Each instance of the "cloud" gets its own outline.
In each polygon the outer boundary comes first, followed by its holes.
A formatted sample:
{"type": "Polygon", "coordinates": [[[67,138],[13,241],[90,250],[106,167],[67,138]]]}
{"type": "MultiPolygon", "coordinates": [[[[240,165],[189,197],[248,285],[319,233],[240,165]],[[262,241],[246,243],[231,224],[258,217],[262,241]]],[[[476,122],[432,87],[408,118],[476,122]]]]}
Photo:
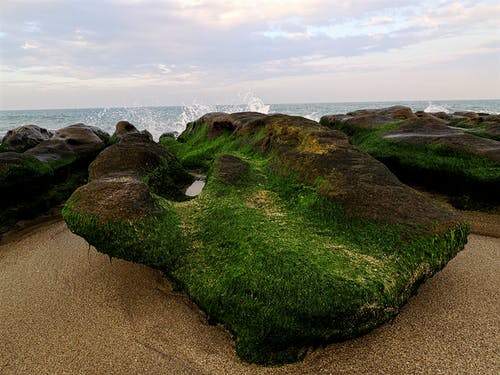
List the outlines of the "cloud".
{"type": "Polygon", "coordinates": [[[38,43],[34,41],[26,41],[21,45],[21,49],[26,50],[34,49],[38,49],[39,47],[38,43]]]}
{"type": "Polygon", "coordinates": [[[0,24],[2,79],[12,85],[21,82],[41,85],[45,82],[68,82],[71,86],[106,85],[117,88],[162,86],[166,88],[219,86],[277,78],[329,74],[338,71],[349,73],[389,69],[399,64],[403,67],[446,64],[476,56],[494,56],[498,53],[494,46],[500,39],[500,6],[497,1],[399,0],[348,1],[316,0],[255,0],[251,2],[203,0],[117,0],[70,2],[62,0],[19,0],[1,5],[0,24]]]}

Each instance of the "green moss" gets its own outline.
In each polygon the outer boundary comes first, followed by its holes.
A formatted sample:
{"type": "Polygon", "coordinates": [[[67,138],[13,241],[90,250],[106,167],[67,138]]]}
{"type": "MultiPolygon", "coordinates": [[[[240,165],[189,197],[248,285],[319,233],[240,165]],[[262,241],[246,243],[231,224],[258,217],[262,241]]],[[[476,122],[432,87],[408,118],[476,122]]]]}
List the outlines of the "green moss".
{"type": "Polygon", "coordinates": [[[96,218],[85,216],[73,210],[73,201],[69,201],[62,213],[71,229],[106,254],[142,263],[162,269],[171,278],[207,313],[209,320],[223,323],[235,336],[237,353],[246,361],[264,364],[289,362],[300,358],[308,347],[357,336],[392,318],[422,281],[444,266],[463,246],[467,239],[468,227],[459,225],[440,234],[425,235],[413,227],[394,226],[346,216],[341,206],[320,197],[315,187],[302,184],[291,174],[281,175],[274,172],[274,156],[258,154],[250,145],[258,144],[261,132],[243,146],[241,141],[224,135],[212,141],[207,141],[205,131],[202,126],[189,136],[184,135],[180,143],[167,136],[161,140],[185,164],[209,169],[207,184],[197,199],[185,202],[169,203],[160,197],[156,197],[162,216],[115,223],[99,223],[96,218]],[[211,164],[220,153],[232,154],[249,163],[248,183],[236,186],[219,183],[211,164]]]}
{"type": "Polygon", "coordinates": [[[340,207],[319,197],[314,190],[300,184],[291,177],[279,177],[260,166],[252,168],[255,185],[244,188],[223,187],[212,181],[205,188],[195,207],[182,208],[187,228],[194,228],[189,234],[192,243],[185,266],[175,272],[176,278],[182,280],[188,293],[213,319],[221,321],[235,334],[238,354],[247,361],[261,363],[278,362],[296,359],[303,347],[356,336],[387,320],[394,315],[415,289],[416,285],[445,264],[466,241],[467,228],[457,228],[442,236],[420,236],[415,233],[410,241],[402,239],[408,235],[405,229],[359,219],[348,219],[340,207]],[[449,236],[457,236],[452,242],[449,236]]]}
{"type": "Polygon", "coordinates": [[[396,127],[398,123],[392,123],[377,129],[372,128],[362,129],[350,126],[339,121],[334,127],[346,133],[349,137],[351,142],[369,154],[386,164],[403,182],[420,184],[453,196],[466,195],[473,200],[477,200],[475,207],[487,204],[498,204],[498,192],[500,188],[500,168],[499,164],[489,159],[437,145],[418,146],[381,137],[384,133],[396,127]]]}
{"type": "Polygon", "coordinates": [[[144,177],[144,182],[150,187],[153,192],[165,198],[176,200],[182,200],[186,198],[182,191],[183,187],[187,187],[193,180],[193,178],[180,164],[177,160],[171,159],[166,161],[160,166],[152,171],[144,177]]]}
{"type": "Polygon", "coordinates": [[[3,232],[20,219],[31,219],[53,207],[64,202],[77,187],[85,183],[87,179],[87,173],[86,169],[89,163],[88,159],[77,159],[74,155],[57,160],[42,162],[33,157],[23,158],[18,164],[5,164],[0,167],[0,195],[7,198],[0,201],[0,226],[3,232]]]}
{"type": "Polygon", "coordinates": [[[10,148],[9,148],[5,145],[1,143],[0,144],[0,152],[4,152],[11,151],[10,148]]]}
{"type": "Polygon", "coordinates": [[[204,126],[203,129],[198,132],[191,138],[187,142],[183,143],[176,141],[170,137],[164,137],[159,141],[178,157],[183,166],[188,169],[196,169],[207,170],[210,168],[214,155],[221,153],[235,145],[230,140],[230,134],[225,134],[217,138],[212,142],[205,142],[206,136],[206,129],[204,126]],[[198,147],[191,147],[195,145],[198,147]]]}
{"type": "Polygon", "coordinates": [[[181,253],[185,251],[185,238],[179,227],[180,221],[170,202],[156,195],[156,202],[162,212],[161,216],[118,222],[112,222],[100,223],[97,218],[90,215],[84,215],[74,210],[74,201],[69,199],[62,211],[63,216],[71,230],[85,238],[89,244],[96,246],[102,252],[110,256],[144,264],[164,270],[169,270],[177,266],[177,262],[182,258],[181,253]]]}
{"type": "Polygon", "coordinates": [[[470,134],[484,138],[500,141],[500,135],[496,135],[488,133],[487,132],[487,128],[481,127],[483,128],[477,128],[473,130],[475,131],[469,131],[470,134]]]}

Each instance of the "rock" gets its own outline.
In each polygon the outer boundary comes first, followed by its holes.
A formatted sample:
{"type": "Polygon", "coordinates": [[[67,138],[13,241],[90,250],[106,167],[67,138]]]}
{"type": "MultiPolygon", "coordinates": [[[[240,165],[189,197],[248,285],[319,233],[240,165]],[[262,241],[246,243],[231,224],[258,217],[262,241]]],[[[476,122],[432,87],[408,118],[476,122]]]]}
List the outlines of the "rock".
{"type": "Polygon", "coordinates": [[[150,140],[148,135],[137,132],[133,132],[122,136],[119,142],[105,149],[89,166],[89,175],[90,179],[95,180],[107,175],[132,175],[143,176],[149,172],[157,168],[168,158],[175,158],[165,148],[150,140]]]}
{"type": "Polygon", "coordinates": [[[431,113],[433,116],[443,120],[446,120],[448,118],[448,114],[445,112],[441,112],[443,111],[439,112],[431,113]]]}
{"type": "Polygon", "coordinates": [[[121,176],[106,177],[95,180],[77,189],[72,195],[72,199],[74,203],[74,210],[92,215],[102,221],[113,222],[118,222],[124,218],[131,219],[142,218],[154,215],[158,212],[155,208],[153,199],[149,188],[140,180],[131,176],[125,175],[121,176]]]}
{"type": "Polygon", "coordinates": [[[345,115],[328,115],[321,117],[320,122],[322,125],[334,128],[339,125],[342,124],[357,128],[364,128],[379,127],[387,124],[388,123],[406,119],[412,119],[416,118],[416,115],[412,113],[410,108],[402,106],[393,106],[388,108],[376,109],[367,109],[350,112],[345,115]]]}
{"type": "Polygon", "coordinates": [[[139,134],[131,134],[101,153],[91,167],[92,182],[76,191],[66,204],[63,214],[69,228],[105,254],[143,263],[162,270],[200,306],[211,320],[223,323],[235,337],[237,354],[245,361],[265,364],[289,362],[300,358],[309,346],[355,337],[391,319],[421,283],[444,266],[465,244],[468,230],[459,217],[402,183],[382,164],[351,144],[344,133],[321,126],[316,122],[297,116],[273,115],[246,112],[232,114],[212,113],[190,123],[176,141],[170,138],[164,140],[176,154],[179,162],[203,168],[208,174],[203,194],[187,202],[169,201],[150,193],[161,189],[166,178],[148,178],[153,174],[172,176],[159,166],[171,163],[169,151],[163,152],[139,134]],[[143,150],[153,150],[158,159],[143,150]],[[128,155],[137,161],[124,161],[128,155]]]}
{"type": "Polygon", "coordinates": [[[50,139],[39,144],[26,152],[41,161],[54,161],[66,158],[73,158],[77,159],[92,158],[101,150],[106,146],[106,141],[110,138],[106,133],[95,127],[82,124],[75,124],[55,131],[53,135],[50,139]]]}
{"type": "Polygon", "coordinates": [[[127,134],[135,133],[139,132],[137,128],[132,124],[127,121],[119,121],[115,126],[115,132],[112,137],[122,138],[121,137],[127,134]]]}
{"type": "Polygon", "coordinates": [[[430,115],[428,116],[402,122],[399,126],[384,134],[384,138],[400,142],[408,143],[420,146],[440,146],[470,154],[484,157],[496,162],[500,162],[500,142],[490,139],[475,136],[460,129],[448,126],[446,121],[437,118],[430,115]]]}
{"type": "Polygon", "coordinates": [[[394,120],[400,120],[411,119],[417,117],[413,113],[409,107],[398,105],[379,109],[365,109],[354,111],[347,113],[347,115],[355,117],[359,116],[372,115],[385,116],[390,118],[394,120]]]}
{"type": "Polygon", "coordinates": [[[77,124],[55,131],[49,139],[42,141],[35,146],[22,153],[0,152],[0,195],[10,198],[2,201],[0,208],[0,227],[12,224],[17,220],[25,218],[30,218],[64,201],[87,177],[86,169],[91,160],[105,147],[109,136],[98,128],[81,124],[77,124]]]}
{"type": "Polygon", "coordinates": [[[44,141],[48,140],[52,135],[52,133],[46,129],[40,127],[36,125],[25,125],[8,131],[2,140],[2,144],[8,148],[14,151],[19,152],[23,152],[35,146],[44,141]]]}
{"type": "Polygon", "coordinates": [[[151,192],[173,199],[186,199],[183,192],[186,186],[193,182],[193,177],[187,173],[174,156],[166,148],[151,140],[148,133],[135,131],[121,135],[118,142],[105,149],[98,156],[89,166],[89,177],[91,182],[77,190],[72,196],[75,210],[93,215],[101,221],[118,221],[131,218],[145,217],[159,211],[155,209],[151,192]]]}
{"type": "Polygon", "coordinates": [[[239,158],[232,155],[228,155],[224,154],[219,156],[215,161],[215,175],[221,183],[228,185],[241,185],[245,174],[249,171],[250,165],[246,162],[239,158]]]}
{"type": "MultiPolygon", "coordinates": [[[[498,166],[500,161],[500,144],[497,133],[497,124],[495,116],[485,114],[481,115],[469,112],[459,112],[450,115],[443,113],[427,113],[419,110],[414,118],[409,118],[390,125],[371,123],[360,125],[345,126],[350,120],[328,123],[330,127],[344,131],[354,143],[384,163],[405,182],[449,195],[450,203],[461,209],[472,207],[470,203],[464,204],[459,202],[473,202],[475,208],[494,206],[499,202],[500,174],[498,166]],[[389,130],[381,129],[380,125],[391,128],[389,130]]],[[[328,122],[328,116],[324,116],[322,122],[328,122]]]]}
{"type": "MultiPolygon", "coordinates": [[[[234,126],[225,113],[215,112],[204,115],[199,121],[203,121],[207,120],[210,124],[207,130],[207,137],[210,139],[214,139],[226,132],[230,132],[234,130],[234,126]]],[[[189,123],[184,133],[182,134],[190,134],[192,130],[196,125],[196,123],[189,123]]]]}
{"type": "Polygon", "coordinates": [[[470,111],[458,111],[453,113],[453,116],[459,116],[471,119],[476,119],[480,117],[477,113],[470,111]]]}

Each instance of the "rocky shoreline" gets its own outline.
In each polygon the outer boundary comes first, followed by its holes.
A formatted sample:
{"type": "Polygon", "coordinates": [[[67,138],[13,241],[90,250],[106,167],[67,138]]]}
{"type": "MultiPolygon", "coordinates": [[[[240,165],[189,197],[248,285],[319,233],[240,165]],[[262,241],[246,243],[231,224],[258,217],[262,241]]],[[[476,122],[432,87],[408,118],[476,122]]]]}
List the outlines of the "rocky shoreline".
{"type": "Polygon", "coordinates": [[[1,224],[8,227],[13,220],[32,215],[69,198],[62,213],[70,229],[105,254],[159,268],[207,314],[210,321],[223,323],[235,338],[237,352],[244,361],[266,364],[290,362],[302,358],[310,347],[359,336],[395,316],[421,283],[445,266],[467,242],[468,226],[462,217],[399,181],[418,182],[441,192],[448,180],[451,204],[496,210],[500,177],[500,143],[497,139],[499,116],[465,113],[452,115],[413,113],[409,108],[399,106],[378,110],[362,110],[343,115],[324,116],[320,124],[300,117],[251,113],[211,113],[190,124],[177,139],[168,133],[155,143],[149,134],[122,120],[111,137],[94,127],[77,124],[52,133],[31,125],[8,133],[0,147],[0,193],[5,197],[1,224]],[[189,198],[184,193],[195,172],[207,174],[206,186],[198,197],[189,198]],[[458,178],[463,180],[460,188],[455,187],[458,178]],[[409,181],[408,174],[419,181],[409,181]]]}

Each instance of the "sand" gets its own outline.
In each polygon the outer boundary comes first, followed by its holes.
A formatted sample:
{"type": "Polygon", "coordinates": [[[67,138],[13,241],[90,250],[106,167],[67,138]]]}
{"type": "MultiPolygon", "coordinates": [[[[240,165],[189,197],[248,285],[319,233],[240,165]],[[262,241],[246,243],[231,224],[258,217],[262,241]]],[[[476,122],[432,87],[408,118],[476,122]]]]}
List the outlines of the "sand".
{"type": "Polygon", "coordinates": [[[308,354],[304,361],[287,366],[266,368],[242,363],[236,356],[231,336],[220,326],[208,326],[203,315],[184,295],[174,292],[159,272],[144,266],[108,258],[88,246],[84,240],[70,233],[61,220],[38,227],[16,239],[0,246],[0,374],[99,374],[357,374],[500,374],[499,311],[500,269],[499,265],[500,239],[471,234],[467,247],[440,272],[426,283],[393,321],[358,339],[330,345],[308,354]]]}

